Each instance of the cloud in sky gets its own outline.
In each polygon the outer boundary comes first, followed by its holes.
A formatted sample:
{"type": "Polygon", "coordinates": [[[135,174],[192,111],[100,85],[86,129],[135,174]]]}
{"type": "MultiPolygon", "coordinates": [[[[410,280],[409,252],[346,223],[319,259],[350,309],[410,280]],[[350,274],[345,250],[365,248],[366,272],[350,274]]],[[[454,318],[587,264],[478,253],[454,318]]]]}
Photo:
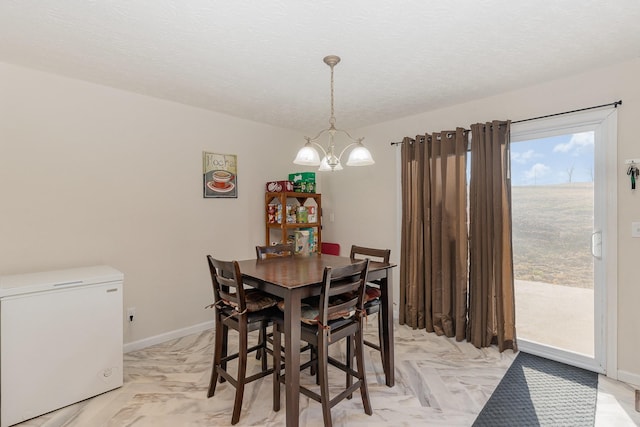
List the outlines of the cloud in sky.
{"type": "Polygon", "coordinates": [[[537,157],[541,157],[541,155],[536,153],[534,150],[531,149],[523,152],[516,152],[512,151],[511,154],[511,158],[512,162],[523,164],[524,164],[537,157]]]}
{"type": "Polygon", "coordinates": [[[535,180],[539,179],[547,174],[551,169],[551,168],[541,163],[536,163],[528,170],[524,171],[525,178],[528,180],[535,180]]]}
{"type": "Polygon", "coordinates": [[[572,152],[577,153],[586,148],[590,148],[594,146],[594,132],[584,132],[582,133],[577,133],[573,134],[569,142],[565,143],[558,144],[553,148],[553,152],[557,152],[564,153],[572,152]]]}
{"type": "Polygon", "coordinates": [[[512,185],[518,186],[523,185],[551,185],[569,182],[569,168],[574,167],[570,182],[593,182],[595,136],[593,131],[574,134],[562,134],[539,139],[519,141],[512,144],[511,151],[512,185]]]}

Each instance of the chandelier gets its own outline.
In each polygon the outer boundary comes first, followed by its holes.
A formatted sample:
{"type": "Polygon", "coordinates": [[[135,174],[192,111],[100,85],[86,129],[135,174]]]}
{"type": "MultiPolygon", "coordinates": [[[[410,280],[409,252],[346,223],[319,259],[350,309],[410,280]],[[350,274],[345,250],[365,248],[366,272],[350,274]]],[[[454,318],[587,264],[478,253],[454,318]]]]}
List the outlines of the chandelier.
{"type": "Polygon", "coordinates": [[[346,163],[347,166],[362,166],[374,164],[374,161],[368,149],[362,144],[363,138],[354,139],[348,132],[335,128],[334,103],[334,66],[338,64],[341,60],[339,56],[329,55],[322,59],[331,68],[331,115],[329,121],[329,128],[321,130],[314,138],[305,137],[306,143],[298,152],[293,164],[313,166],[319,166],[319,171],[327,171],[342,170],[341,159],[347,149],[352,148],[346,163]],[[345,135],[350,143],[337,156],[334,139],[337,132],[345,135]],[[327,132],[329,136],[329,142],[326,149],[316,141],[327,132]],[[317,149],[315,147],[319,148],[323,155],[321,159],[317,149]]]}

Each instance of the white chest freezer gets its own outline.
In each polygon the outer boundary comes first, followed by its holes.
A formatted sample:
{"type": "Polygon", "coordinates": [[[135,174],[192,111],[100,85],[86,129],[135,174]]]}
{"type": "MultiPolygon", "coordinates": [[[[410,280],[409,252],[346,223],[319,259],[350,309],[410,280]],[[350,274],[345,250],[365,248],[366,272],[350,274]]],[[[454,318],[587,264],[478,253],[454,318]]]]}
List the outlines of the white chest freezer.
{"type": "Polygon", "coordinates": [[[6,427],[122,386],[123,382],[123,314],[122,310],[123,286],[123,274],[109,266],[94,266],[65,270],[6,276],[0,276],[0,426],[6,427]]]}

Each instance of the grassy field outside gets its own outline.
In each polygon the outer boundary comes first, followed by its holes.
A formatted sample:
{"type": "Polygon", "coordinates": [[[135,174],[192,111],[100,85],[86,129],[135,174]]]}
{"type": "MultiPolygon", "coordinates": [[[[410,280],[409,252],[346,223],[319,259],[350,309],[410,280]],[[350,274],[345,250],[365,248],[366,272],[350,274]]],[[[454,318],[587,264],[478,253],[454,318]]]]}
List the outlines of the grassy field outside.
{"type": "Polygon", "coordinates": [[[512,186],[512,211],[514,266],[515,279],[593,289],[593,261],[591,253],[591,235],[593,231],[593,183],[574,183],[566,184],[535,186],[512,186]]]}

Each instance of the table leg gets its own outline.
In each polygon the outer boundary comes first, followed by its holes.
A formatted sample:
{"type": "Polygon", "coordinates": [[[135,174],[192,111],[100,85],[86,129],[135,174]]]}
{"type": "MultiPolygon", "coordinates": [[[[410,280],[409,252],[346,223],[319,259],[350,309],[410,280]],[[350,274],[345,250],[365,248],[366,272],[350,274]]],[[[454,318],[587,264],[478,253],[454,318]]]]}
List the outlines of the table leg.
{"type": "Polygon", "coordinates": [[[285,314],[284,318],[285,338],[285,370],[286,410],[286,426],[289,427],[299,426],[299,419],[300,355],[300,332],[301,302],[300,293],[295,289],[288,291],[285,297],[285,314]]]}
{"type": "Polygon", "coordinates": [[[393,303],[392,290],[393,286],[392,277],[392,272],[387,268],[385,278],[382,279],[381,288],[381,297],[382,303],[381,312],[383,323],[383,341],[381,344],[384,355],[384,364],[383,368],[385,373],[386,385],[392,388],[395,384],[394,361],[394,350],[393,311],[393,303]]]}

